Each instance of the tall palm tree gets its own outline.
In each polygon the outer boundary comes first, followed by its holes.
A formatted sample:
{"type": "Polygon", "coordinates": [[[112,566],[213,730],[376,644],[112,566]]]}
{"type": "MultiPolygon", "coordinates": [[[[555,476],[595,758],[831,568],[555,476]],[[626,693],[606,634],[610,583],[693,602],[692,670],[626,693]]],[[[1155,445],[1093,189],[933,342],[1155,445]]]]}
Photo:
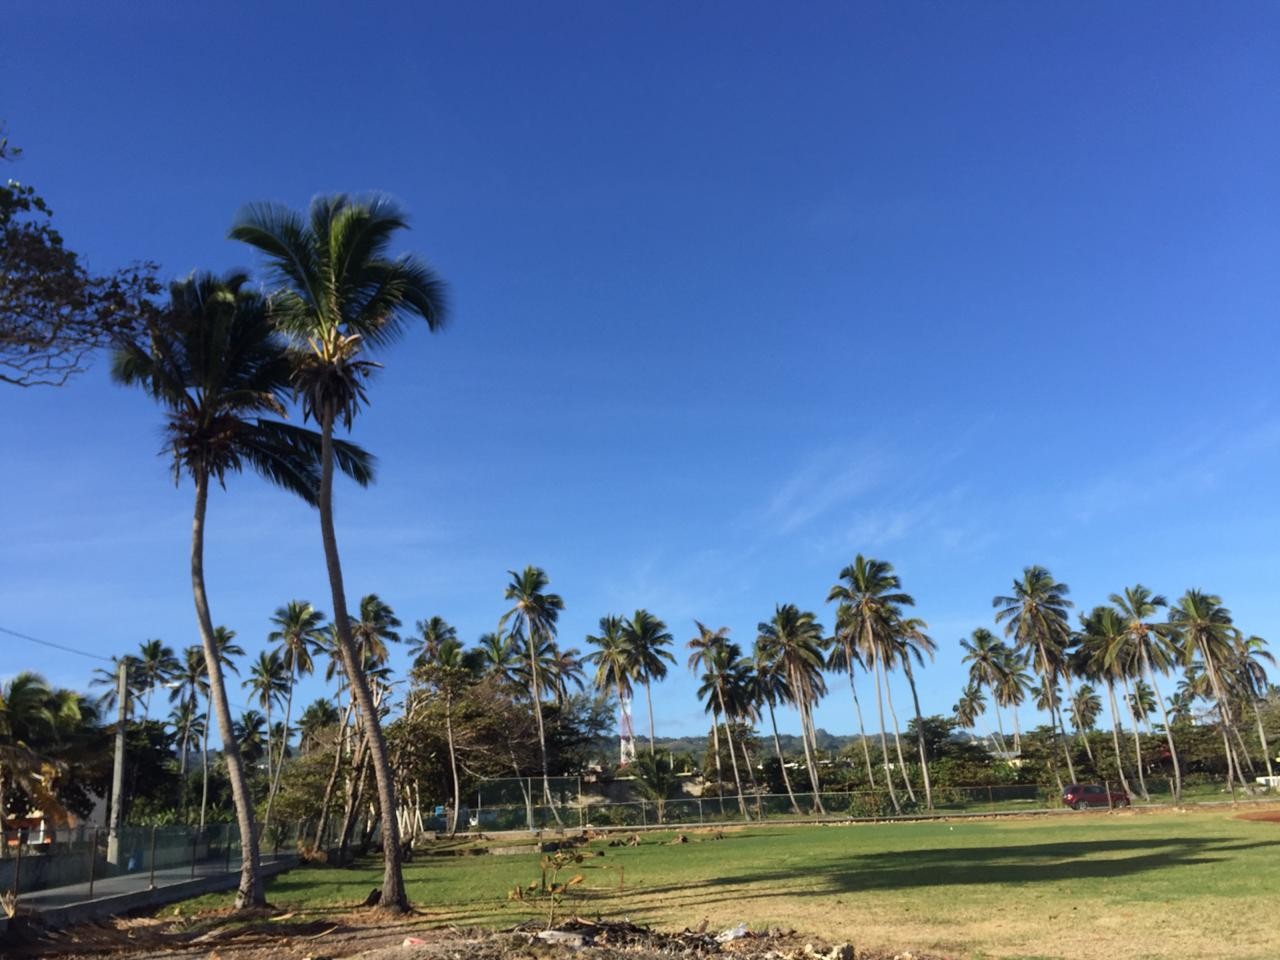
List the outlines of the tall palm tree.
{"type": "Polygon", "coordinates": [[[1256,635],[1245,637],[1238,633],[1233,642],[1235,656],[1234,673],[1245,700],[1250,704],[1255,717],[1256,729],[1266,766],[1268,777],[1274,777],[1274,773],[1270,748],[1263,723],[1259,703],[1267,688],[1267,676],[1264,664],[1276,666],[1276,658],[1266,649],[1266,640],[1256,635]]]}
{"type": "Polygon", "coordinates": [[[1100,606],[1080,616],[1080,647],[1078,653],[1082,674],[1104,684],[1107,690],[1112,721],[1112,739],[1117,774],[1125,794],[1134,795],[1125,773],[1121,752],[1122,721],[1115,690],[1117,682],[1121,680],[1131,656],[1130,637],[1121,614],[1113,607],[1100,606]]]}
{"type": "Polygon", "coordinates": [[[924,723],[912,666],[913,658],[917,666],[923,667],[925,655],[932,660],[937,648],[935,642],[923,631],[928,627],[925,622],[917,618],[907,618],[898,622],[894,637],[896,654],[903,667],[912,696],[916,719],[917,746],[920,759],[927,809],[933,809],[931,783],[926,744],[924,736],[924,723]]]}
{"type": "MultiPolygon", "coordinates": [[[[278,651],[261,651],[258,658],[251,666],[249,676],[242,685],[255,695],[258,705],[263,709],[266,734],[265,757],[268,792],[268,800],[263,822],[264,827],[269,827],[272,804],[271,785],[274,781],[273,770],[273,743],[276,730],[272,722],[273,709],[290,691],[290,675],[278,651]]],[[[287,731],[281,729],[280,761],[282,765],[287,745],[287,731]]]]}
{"type": "Polygon", "coordinates": [[[401,639],[398,629],[402,624],[391,607],[376,594],[362,596],[359,607],[359,619],[351,624],[351,632],[359,662],[363,664],[367,662],[384,663],[389,659],[390,653],[388,642],[400,643],[401,639]]]}
{"type": "Polygon", "coordinates": [[[293,696],[297,681],[314,671],[314,655],[323,647],[325,615],[306,601],[292,600],[277,609],[270,620],[276,628],[268,633],[268,642],[277,644],[276,651],[286,675],[284,731],[268,797],[265,823],[269,824],[274,800],[278,791],[289,739],[293,696]]]}
{"type": "MultiPolygon", "coordinates": [[[[1071,635],[1067,611],[1074,605],[1067,598],[1069,590],[1066,584],[1057,582],[1046,568],[1035,565],[1024,568],[1022,579],[1013,580],[1013,595],[993,597],[996,623],[1005,623],[1005,634],[1014,638],[1020,650],[1027,654],[1048,695],[1048,711],[1055,730],[1062,730],[1063,726],[1056,688],[1059,676],[1065,676],[1065,658],[1071,635]]],[[[1075,783],[1076,777],[1069,745],[1063,736],[1063,746],[1070,780],[1075,783]]]]}
{"type": "Polygon", "coordinates": [[[866,664],[859,652],[852,634],[844,627],[838,611],[834,636],[827,641],[829,650],[825,667],[831,670],[848,673],[850,687],[869,786],[873,789],[876,784],[865,727],[858,697],[855,676],[858,669],[868,673],[866,664]]]}
{"type": "Polygon", "coordinates": [[[183,728],[181,742],[180,773],[185,783],[188,749],[195,722],[199,720],[202,732],[206,725],[207,715],[202,721],[198,706],[201,697],[207,700],[209,681],[204,659],[203,646],[189,646],[184,649],[177,673],[173,677],[173,683],[170,689],[170,701],[179,703],[183,716],[191,718],[183,728]]]}
{"type": "Polygon", "coordinates": [[[141,643],[136,663],[139,684],[143,691],[144,719],[149,718],[149,712],[152,696],[156,688],[165,686],[181,668],[172,648],[166,645],[160,639],[151,639],[141,643]]]}
{"type": "Polygon", "coordinates": [[[501,625],[511,624],[511,634],[517,643],[523,642],[526,648],[529,668],[529,684],[539,738],[545,804],[550,806],[556,821],[561,822],[550,792],[545,730],[542,709],[542,682],[539,671],[539,643],[553,643],[556,636],[558,618],[565,605],[560,595],[546,592],[550,580],[543,568],[529,565],[522,572],[508,571],[511,578],[503,597],[514,604],[503,616],[501,625]]]}
{"type": "Polygon", "coordinates": [[[267,739],[269,735],[268,726],[262,713],[252,708],[243,712],[234,725],[236,738],[246,763],[253,765],[264,756],[268,746],[267,739]]]}
{"type": "MultiPolygon", "coordinates": [[[[195,498],[190,565],[196,614],[209,668],[212,697],[224,749],[244,854],[236,907],[264,905],[252,806],[232,728],[232,720],[216,651],[204,573],[205,515],[211,481],[220,484],[247,465],[273,483],[315,503],[321,478],[317,471],[322,439],[311,431],[266,418],[283,415],[291,368],[267,314],[266,301],[249,287],[245,274],[233,273],[221,278],[202,273],[171,285],[169,305],[141,338],[121,345],[114,354],[112,374],[118,382],[141,387],[166,410],[166,433],[176,479],[185,471],[195,483],[195,498]]],[[[367,455],[349,446],[339,453],[344,469],[366,484],[371,476],[367,455]]]]}
{"type": "Polygon", "coordinates": [[[1192,589],[1187,591],[1170,611],[1170,624],[1182,641],[1184,663],[1190,663],[1193,656],[1199,655],[1211,693],[1219,712],[1227,767],[1227,786],[1230,790],[1237,779],[1242,786],[1246,786],[1244,774],[1240,768],[1230,741],[1234,726],[1229,694],[1224,673],[1234,657],[1233,642],[1239,631],[1234,627],[1230,613],[1218,596],[1192,589]]]}
{"type": "MultiPolygon", "coordinates": [[[[1007,661],[1005,645],[989,630],[979,627],[972,631],[971,640],[961,639],[960,646],[966,652],[961,662],[969,664],[969,678],[972,683],[991,690],[994,695],[1001,681],[1001,676],[1006,667],[1007,661]]],[[[997,696],[994,701],[1000,747],[1001,752],[1008,752],[1000,712],[1000,701],[997,696]]]]}
{"type": "Polygon", "coordinates": [[[592,684],[602,693],[613,691],[619,700],[620,762],[624,766],[635,760],[634,735],[631,723],[630,703],[633,691],[634,659],[623,629],[623,621],[619,616],[607,615],[599,619],[598,635],[587,635],[586,640],[598,649],[584,659],[586,663],[596,666],[592,684]]]}
{"type": "Polygon", "coordinates": [[[824,643],[823,629],[814,612],[802,611],[794,604],[778,604],[772,619],[757,625],[757,650],[763,651],[766,659],[778,661],[781,671],[785,675],[790,696],[800,715],[805,756],[813,797],[813,806],[816,811],[825,813],[821,798],[821,786],[811,743],[816,735],[811,711],[826,690],[822,674],[824,663],[822,650],[824,643]]]}
{"type": "Polygon", "coordinates": [[[1002,643],[999,661],[1000,667],[992,693],[994,701],[999,705],[1010,708],[1013,722],[1013,752],[1017,755],[1021,754],[1020,724],[1018,710],[1029,694],[1031,686],[1031,677],[1026,671],[1026,662],[1022,654],[1002,643]]]}
{"type": "Polygon", "coordinates": [[[839,582],[831,587],[826,601],[839,603],[837,617],[838,631],[847,632],[865,661],[874,666],[877,684],[877,702],[884,773],[895,812],[902,811],[892,780],[884,722],[884,694],[882,688],[886,689],[885,660],[893,646],[896,627],[903,607],[914,606],[914,598],[901,591],[901,580],[895,575],[891,564],[858,554],[853,563],[840,570],[839,582]]]}
{"type": "Polygon", "coordinates": [[[253,205],[241,211],[229,235],[264,252],[281,287],[271,299],[274,321],[298,343],[293,381],[302,398],[304,414],[320,423],[322,442],[318,504],[322,537],[333,602],[333,623],[352,689],[368,724],[371,758],[381,807],[385,871],[380,903],[386,908],[407,911],[408,901],[403,882],[395,789],[382,730],[374,711],[373,696],[354,647],[333,517],[332,484],[336,451],[332,436],[339,419],[349,430],[359,408],[368,401],[367,383],[376,365],[365,357],[365,348],[387,345],[399,335],[410,318],[421,318],[432,332],[442,328],[446,318],[445,286],[426,264],[411,255],[390,256],[390,242],[408,223],[393,201],[379,197],[359,200],[342,195],[315,198],[306,218],[280,205],[253,205]]]}
{"type": "Polygon", "coordinates": [[[737,644],[728,639],[728,626],[712,630],[699,621],[694,622],[699,634],[686,644],[692,652],[687,667],[696,674],[698,670],[703,670],[702,685],[698,693],[699,699],[706,697],[713,717],[713,743],[717,773],[717,789],[722,781],[719,754],[718,738],[719,717],[725,717],[725,727],[739,808],[744,820],[750,820],[745,803],[737,762],[731,723],[725,700],[725,685],[726,677],[741,657],[741,651],[737,644]]]}
{"type": "MultiPolygon", "coordinates": [[[[1087,734],[1093,730],[1101,713],[1102,707],[1101,699],[1091,685],[1085,683],[1076,689],[1070,708],[1074,726],[1085,738],[1084,742],[1088,745],[1087,734]]],[[[1090,749],[1089,754],[1092,761],[1092,754],[1090,749]]]]}
{"type": "Polygon", "coordinates": [[[449,836],[456,835],[461,799],[461,787],[452,721],[454,700],[472,676],[461,644],[457,638],[455,629],[439,616],[417,623],[420,640],[414,668],[430,688],[434,689],[443,700],[445,708],[445,724],[453,797],[448,826],[449,836]]]}
{"type": "MultiPolygon", "coordinates": [[[[208,806],[209,782],[209,736],[214,710],[212,689],[207,661],[203,659],[204,647],[200,649],[206,675],[204,686],[206,700],[205,719],[201,751],[202,773],[202,785],[199,830],[204,831],[208,806]]],[[[240,675],[235,660],[245,655],[244,649],[235,640],[236,632],[219,625],[213,632],[213,640],[220,672],[224,677],[227,673],[240,675]]]]}
{"type": "Polygon", "coordinates": [[[499,631],[482,634],[478,642],[478,648],[483,666],[483,675],[495,678],[504,685],[509,686],[516,682],[516,675],[521,657],[509,633],[499,629],[499,631]]]}
{"type": "Polygon", "coordinates": [[[976,724],[977,719],[985,711],[986,699],[981,687],[976,680],[971,678],[962,690],[961,696],[952,709],[957,723],[965,729],[972,729],[976,724]]]}
{"type": "Polygon", "coordinates": [[[775,750],[784,784],[793,812],[800,816],[801,811],[795,797],[788,772],[786,759],[782,749],[776,723],[775,708],[777,704],[793,702],[793,692],[788,681],[787,673],[778,646],[762,639],[758,635],[755,648],[753,662],[752,692],[757,702],[767,707],[775,750]]]}
{"type": "Polygon", "coordinates": [[[649,726],[650,754],[655,755],[655,729],[651,695],[651,681],[664,679],[667,674],[667,664],[676,662],[674,656],[666,648],[674,641],[665,623],[646,610],[639,608],[631,618],[623,623],[622,630],[631,655],[633,675],[645,688],[649,726]]]}
{"type": "Polygon", "coordinates": [[[304,710],[300,718],[298,727],[300,740],[299,747],[301,753],[306,755],[319,744],[321,734],[325,730],[338,725],[342,719],[341,714],[333,702],[325,698],[318,698],[304,710]]]}
{"type": "Polygon", "coordinates": [[[431,658],[449,641],[457,642],[457,630],[443,618],[437,615],[425,620],[419,620],[416,625],[418,636],[410,639],[411,651],[414,658],[413,663],[415,668],[424,668],[429,666],[431,658]]]}

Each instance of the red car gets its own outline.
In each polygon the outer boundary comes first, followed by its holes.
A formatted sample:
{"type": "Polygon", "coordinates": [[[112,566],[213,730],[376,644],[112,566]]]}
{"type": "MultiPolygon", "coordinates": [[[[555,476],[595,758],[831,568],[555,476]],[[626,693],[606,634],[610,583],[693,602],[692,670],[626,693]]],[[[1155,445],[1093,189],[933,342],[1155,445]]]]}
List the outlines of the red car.
{"type": "Polygon", "coordinates": [[[1063,800],[1064,804],[1076,810],[1081,810],[1091,807],[1128,807],[1129,799],[1125,793],[1113,791],[1109,792],[1103,786],[1095,784],[1072,784],[1064,787],[1063,800]]]}

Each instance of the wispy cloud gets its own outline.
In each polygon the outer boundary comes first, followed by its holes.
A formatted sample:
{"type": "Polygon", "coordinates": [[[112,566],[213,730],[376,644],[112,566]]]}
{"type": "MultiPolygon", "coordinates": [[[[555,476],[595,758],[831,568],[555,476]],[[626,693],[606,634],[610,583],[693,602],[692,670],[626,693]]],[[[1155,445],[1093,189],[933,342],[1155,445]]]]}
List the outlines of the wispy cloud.
{"type": "Polygon", "coordinates": [[[780,534],[791,533],[833,510],[872,490],[886,478],[888,470],[885,459],[879,452],[857,453],[836,449],[828,449],[817,454],[784,481],[774,494],[763,514],[762,520],[780,534]]]}

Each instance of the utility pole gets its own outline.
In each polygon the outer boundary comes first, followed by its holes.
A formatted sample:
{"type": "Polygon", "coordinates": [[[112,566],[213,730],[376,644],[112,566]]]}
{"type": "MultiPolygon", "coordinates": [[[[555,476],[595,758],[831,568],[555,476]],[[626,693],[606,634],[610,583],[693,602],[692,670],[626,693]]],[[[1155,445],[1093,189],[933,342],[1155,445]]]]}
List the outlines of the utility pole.
{"type": "Polygon", "coordinates": [[[128,711],[128,670],[127,659],[122,658],[119,664],[117,681],[118,719],[115,746],[111,801],[108,817],[108,831],[107,862],[117,866],[120,862],[119,839],[119,832],[122,819],[125,741],[126,724],[128,711]]]}

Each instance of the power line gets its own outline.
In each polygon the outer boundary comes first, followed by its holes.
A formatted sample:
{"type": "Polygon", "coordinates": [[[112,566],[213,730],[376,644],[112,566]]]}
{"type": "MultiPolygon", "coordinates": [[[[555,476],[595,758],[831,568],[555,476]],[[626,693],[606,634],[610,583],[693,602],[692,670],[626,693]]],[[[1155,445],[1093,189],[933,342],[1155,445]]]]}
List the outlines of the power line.
{"type": "Polygon", "coordinates": [[[111,658],[81,650],[57,643],[44,640],[2,627],[0,627],[0,632],[37,644],[70,653],[110,663],[115,663],[111,658]]]}

